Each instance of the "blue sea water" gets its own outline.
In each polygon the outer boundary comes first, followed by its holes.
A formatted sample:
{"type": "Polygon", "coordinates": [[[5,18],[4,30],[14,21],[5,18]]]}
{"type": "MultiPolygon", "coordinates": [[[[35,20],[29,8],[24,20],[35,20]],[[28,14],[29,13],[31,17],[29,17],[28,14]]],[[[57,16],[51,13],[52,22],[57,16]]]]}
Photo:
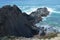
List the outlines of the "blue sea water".
{"type": "Polygon", "coordinates": [[[28,13],[26,14],[30,14],[33,10],[34,12],[37,8],[46,7],[47,7],[50,12],[50,14],[46,17],[43,18],[43,21],[38,23],[38,26],[44,25],[46,27],[50,27],[50,26],[54,27],[60,31],[60,0],[0,0],[0,7],[4,6],[5,5],[14,5],[14,4],[18,6],[22,11],[28,13]]]}
{"type": "Polygon", "coordinates": [[[33,10],[34,12],[37,8],[46,7],[47,7],[50,12],[50,14],[46,17],[43,18],[43,21],[38,23],[37,25],[40,26],[44,25],[46,27],[53,27],[59,31],[60,33],[60,5],[54,5],[56,6],[52,5],[46,6],[47,5],[42,5],[40,6],[28,6],[22,7],[20,8],[24,11],[22,12],[27,12],[25,13],[30,14],[33,10]]]}
{"type": "Polygon", "coordinates": [[[60,28],[60,14],[58,13],[53,13],[50,15],[51,16],[45,19],[47,20],[43,21],[51,25],[59,26],[60,28]]]}
{"type": "Polygon", "coordinates": [[[38,8],[42,8],[40,7],[44,8],[42,7],[47,7],[50,12],[48,16],[47,17],[43,17],[43,18],[42,22],[37,23],[36,25],[37,27],[41,27],[50,28],[46,31],[49,32],[53,32],[54,28],[55,29],[60,32],[60,0],[0,0],[0,7],[1,7],[5,5],[13,5],[11,6],[16,5],[22,10],[22,11],[27,13],[28,15],[32,12],[36,10],[38,8]]]}

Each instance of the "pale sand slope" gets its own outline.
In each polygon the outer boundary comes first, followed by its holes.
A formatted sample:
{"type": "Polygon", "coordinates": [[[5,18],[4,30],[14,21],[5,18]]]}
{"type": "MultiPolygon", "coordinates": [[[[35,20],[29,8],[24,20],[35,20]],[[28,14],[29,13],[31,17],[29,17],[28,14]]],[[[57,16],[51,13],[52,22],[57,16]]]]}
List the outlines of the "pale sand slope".
{"type": "MultiPolygon", "coordinates": [[[[43,40],[45,39],[37,38],[40,36],[36,36],[32,38],[26,38],[22,37],[10,39],[7,40],[43,40]]],[[[45,40],[54,40],[60,40],[60,34],[58,34],[57,37],[49,38],[51,39],[46,38],[45,40]]],[[[7,39],[2,39],[5,40],[7,39]]]]}
{"type": "MultiPolygon", "coordinates": [[[[15,40],[43,40],[45,39],[40,39],[36,36],[37,37],[30,38],[26,38],[20,37],[16,39],[12,39],[15,40]]],[[[46,38],[45,40],[60,40],[60,34],[58,34],[57,37],[51,38],[50,39],[46,38]]],[[[11,39],[10,38],[10,40],[11,40],[11,39]]]]}

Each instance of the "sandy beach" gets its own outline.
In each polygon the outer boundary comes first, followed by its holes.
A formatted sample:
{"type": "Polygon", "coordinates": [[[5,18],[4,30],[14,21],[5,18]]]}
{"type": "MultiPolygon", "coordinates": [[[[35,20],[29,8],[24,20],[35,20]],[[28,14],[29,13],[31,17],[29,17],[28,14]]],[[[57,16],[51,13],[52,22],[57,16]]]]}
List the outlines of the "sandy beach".
{"type": "Polygon", "coordinates": [[[36,37],[34,38],[27,38],[15,39],[18,40],[60,40],[60,34],[57,34],[57,37],[53,37],[49,39],[48,38],[44,39],[40,39],[36,37]]]}
{"type": "Polygon", "coordinates": [[[60,32],[59,35],[58,33],[56,37],[53,36],[49,38],[42,38],[44,37],[40,38],[39,35],[37,35],[31,38],[27,38],[21,37],[17,37],[13,38],[15,37],[11,38],[13,37],[9,38],[5,38],[7,37],[2,38],[2,40],[60,40],[60,32]]]}

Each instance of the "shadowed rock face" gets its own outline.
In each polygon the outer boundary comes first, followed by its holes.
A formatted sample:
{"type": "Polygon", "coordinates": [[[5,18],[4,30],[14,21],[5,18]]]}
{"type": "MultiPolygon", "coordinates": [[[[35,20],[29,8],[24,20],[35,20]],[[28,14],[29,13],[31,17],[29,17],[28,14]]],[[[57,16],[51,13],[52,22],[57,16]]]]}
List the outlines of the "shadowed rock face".
{"type": "Polygon", "coordinates": [[[4,7],[0,8],[0,36],[9,36],[7,35],[12,36],[17,36],[21,37],[19,36],[26,37],[32,37],[37,34],[38,34],[37,30],[32,28],[32,22],[30,22],[30,20],[34,19],[25,13],[21,13],[23,12],[15,5],[11,6],[9,5],[5,5],[7,6],[2,6],[4,7]]]}
{"type": "MultiPolygon", "coordinates": [[[[35,21],[34,19],[33,25],[34,25],[40,22],[41,20],[42,22],[42,17],[46,17],[49,13],[50,12],[46,9],[48,8],[43,7],[45,8],[39,8],[35,11],[30,14],[30,16],[34,17],[35,21]]],[[[42,32],[38,33],[41,35],[39,36],[45,36],[47,34],[43,31],[45,31],[44,28],[44,26],[40,31],[42,32]]]]}
{"type": "Polygon", "coordinates": [[[35,11],[30,14],[30,16],[34,17],[35,19],[34,23],[39,23],[37,22],[42,21],[42,17],[44,17],[48,15],[49,13],[49,12],[46,7],[42,8],[39,8],[35,11]]]}
{"type": "MultiPolygon", "coordinates": [[[[31,15],[27,15],[26,13],[22,13],[22,11],[15,5],[11,6],[9,5],[5,5],[7,6],[2,6],[4,7],[0,8],[0,36],[17,36],[21,37],[19,36],[26,37],[32,37],[37,34],[38,34],[38,30],[33,28],[32,26],[34,26],[34,22],[35,22],[37,18],[37,21],[41,21],[42,18],[40,17],[42,16],[40,12],[40,11],[39,12],[39,14],[37,11],[37,15],[34,11],[34,15],[33,13],[33,11],[31,15]],[[34,16],[32,16],[33,14],[34,16]],[[36,14],[37,16],[35,16],[36,14]],[[40,16],[38,16],[38,15],[39,15],[40,16]]],[[[38,9],[37,10],[41,10],[39,9],[38,9]]],[[[43,7],[42,9],[44,9],[43,7]]]]}
{"type": "Polygon", "coordinates": [[[4,7],[0,8],[0,36],[9,36],[7,35],[12,36],[20,36],[27,37],[31,37],[37,33],[34,33],[38,31],[34,30],[31,26],[33,25],[29,22],[31,20],[27,18],[29,17],[30,18],[26,13],[26,15],[22,13],[22,12],[15,4],[14,6],[6,5],[7,6],[2,6],[4,7]]]}

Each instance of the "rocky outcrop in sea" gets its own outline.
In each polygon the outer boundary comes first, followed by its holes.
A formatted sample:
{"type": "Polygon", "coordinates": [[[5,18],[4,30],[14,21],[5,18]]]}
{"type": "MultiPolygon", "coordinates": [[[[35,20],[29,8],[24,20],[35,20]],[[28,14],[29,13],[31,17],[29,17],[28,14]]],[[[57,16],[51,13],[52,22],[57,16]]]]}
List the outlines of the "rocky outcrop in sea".
{"type": "Polygon", "coordinates": [[[40,21],[42,21],[42,17],[44,17],[50,14],[49,13],[49,12],[47,8],[45,7],[43,8],[39,8],[35,11],[30,14],[33,18],[34,16],[35,21],[33,22],[38,23],[40,21]]]}
{"type": "Polygon", "coordinates": [[[42,16],[47,16],[49,13],[47,9],[48,8],[39,8],[34,12],[33,12],[29,15],[24,12],[20,11],[22,10],[20,9],[15,5],[11,6],[9,5],[5,5],[7,6],[2,6],[4,7],[0,8],[0,37],[3,36],[11,36],[24,37],[28,37],[26,38],[33,37],[35,34],[36,36],[39,32],[37,27],[33,25],[35,24],[42,20],[42,16]]]}

